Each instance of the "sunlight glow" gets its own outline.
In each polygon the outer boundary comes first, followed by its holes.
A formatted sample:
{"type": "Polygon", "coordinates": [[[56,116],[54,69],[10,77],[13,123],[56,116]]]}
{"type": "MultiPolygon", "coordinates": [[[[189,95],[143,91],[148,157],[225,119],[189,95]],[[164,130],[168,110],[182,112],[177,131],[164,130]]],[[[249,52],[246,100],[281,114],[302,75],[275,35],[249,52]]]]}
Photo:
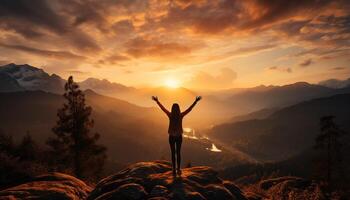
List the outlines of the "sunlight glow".
{"type": "Polygon", "coordinates": [[[170,88],[176,88],[180,87],[179,82],[177,80],[173,79],[168,79],[165,81],[165,85],[170,88]]]}

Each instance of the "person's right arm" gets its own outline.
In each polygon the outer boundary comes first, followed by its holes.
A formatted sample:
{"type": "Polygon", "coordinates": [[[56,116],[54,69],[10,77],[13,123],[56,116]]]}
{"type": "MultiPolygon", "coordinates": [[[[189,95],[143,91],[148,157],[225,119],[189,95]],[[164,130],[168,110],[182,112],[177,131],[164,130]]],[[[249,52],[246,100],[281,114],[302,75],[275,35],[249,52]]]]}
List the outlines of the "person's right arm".
{"type": "Polygon", "coordinates": [[[161,109],[161,110],[167,114],[169,116],[170,116],[170,112],[160,103],[157,96],[152,96],[152,100],[154,100],[161,109]]]}

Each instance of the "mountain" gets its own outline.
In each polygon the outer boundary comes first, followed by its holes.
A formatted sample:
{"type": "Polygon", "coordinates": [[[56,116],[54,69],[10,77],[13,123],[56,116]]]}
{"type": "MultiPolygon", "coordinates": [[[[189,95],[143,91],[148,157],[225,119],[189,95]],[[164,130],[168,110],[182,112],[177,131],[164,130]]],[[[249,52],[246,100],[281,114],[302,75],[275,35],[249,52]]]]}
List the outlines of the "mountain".
{"type": "MultiPolygon", "coordinates": [[[[26,90],[41,90],[49,92],[58,93],[63,93],[63,86],[65,81],[57,75],[54,74],[50,75],[41,69],[26,64],[22,65],[17,65],[12,63],[0,67],[0,74],[6,75],[12,79],[7,78],[8,83],[16,81],[20,87],[26,90]]],[[[16,89],[14,90],[9,87],[6,91],[17,91],[16,89]]],[[[2,81],[6,81],[3,78],[2,81]]]]}
{"type": "MultiPolygon", "coordinates": [[[[100,95],[91,90],[85,91],[87,104],[93,108],[93,112],[92,116],[95,122],[95,127],[93,131],[97,131],[101,136],[100,143],[104,145],[108,148],[108,155],[111,160],[124,164],[137,161],[156,159],[169,156],[169,149],[167,129],[168,119],[159,109],[140,107],[122,100],[100,95]]],[[[64,99],[61,95],[54,94],[42,91],[25,91],[21,92],[0,93],[0,129],[18,139],[28,132],[33,136],[33,138],[43,144],[48,137],[53,135],[51,128],[55,125],[57,109],[62,107],[64,99]]],[[[235,152],[224,150],[219,153],[210,151],[212,143],[207,140],[184,138],[183,151],[183,163],[204,164],[219,168],[228,165],[233,165],[250,162],[250,158],[246,158],[235,152]]]]}
{"type": "Polygon", "coordinates": [[[239,93],[237,93],[228,98],[227,100],[233,106],[239,107],[241,111],[241,114],[255,111],[266,108],[281,107],[287,106],[307,100],[315,98],[324,97],[339,93],[337,90],[318,85],[315,85],[304,82],[298,82],[296,83],[287,85],[279,86],[261,86],[245,90],[239,93]]]}
{"type": "Polygon", "coordinates": [[[16,79],[12,78],[11,76],[6,73],[0,73],[0,92],[7,92],[16,91],[20,91],[25,90],[19,84],[16,79]]]}
{"type": "Polygon", "coordinates": [[[334,79],[330,79],[319,82],[318,84],[324,86],[331,88],[342,88],[349,87],[350,85],[350,78],[343,80],[334,79]]]}
{"type": "Polygon", "coordinates": [[[246,121],[242,121],[218,125],[214,127],[209,131],[208,136],[227,145],[235,147],[257,159],[265,161],[272,160],[282,160],[297,154],[310,147],[314,144],[316,135],[319,133],[319,121],[322,116],[328,115],[332,115],[336,116],[336,121],[343,130],[350,131],[350,94],[341,94],[333,96],[315,99],[296,104],[292,106],[286,107],[278,111],[264,119],[251,119],[246,121]]]}
{"type": "Polygon", "coordinates": [[[118,83],[111,82],[106,79],[102,79],[102,80],[94,78],[89,78],[81,82],[79,82],[80,87],[85,90],[86,89],[91,89],[97,92],[98,93],[109,96],[117,97],[117,96],[121,97],[123,95],[122,94],[134,92],[135,90],[136,89],[132,87],[128,87],[118,83]]]}

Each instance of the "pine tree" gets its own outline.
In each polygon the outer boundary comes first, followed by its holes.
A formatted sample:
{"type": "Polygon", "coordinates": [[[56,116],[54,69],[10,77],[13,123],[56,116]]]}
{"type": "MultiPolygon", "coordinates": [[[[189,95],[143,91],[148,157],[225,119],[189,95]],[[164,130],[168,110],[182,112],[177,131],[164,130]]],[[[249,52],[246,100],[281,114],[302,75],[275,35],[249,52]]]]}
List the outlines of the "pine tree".
{"type": "Polygon", "coordinates": [[[75,176],[79,178],[87,178],[96,177],[102,170],[106,156],[105,154],[106,148],[96,143],[99,138],[99,134],[89,132],[93,128],[94,122],[91,118],[92,108],[86,105],[85,100],[85,96],[79,88],[78,84],[73,81],[73,77],[71,75],[65,85],[65,90],[64,97],[67,102],[63,104],[63,108],[59,109],[57,113],[58,119],[56,126],[52,129],[56,137],[48,139],[47,143],[51,148],[53,154],[56,158],[57,164],[69,169],[71,169],[75,176]]]}
{"type": "Polygon", "coordinates": [[[316,138],[316,143],[314,147],[319,150],[323,151],[324,155],[320,160],[318,160],[321,167],[320,177],[325,178],[329,191],[332,192],[333,187],[337,174],[339,178],[339,176],[342,172],[342,145],[340,137],[346,133],[338,128],[334,121],[335,116],[325,116],[320,119],[320,134],[316,138]]]}

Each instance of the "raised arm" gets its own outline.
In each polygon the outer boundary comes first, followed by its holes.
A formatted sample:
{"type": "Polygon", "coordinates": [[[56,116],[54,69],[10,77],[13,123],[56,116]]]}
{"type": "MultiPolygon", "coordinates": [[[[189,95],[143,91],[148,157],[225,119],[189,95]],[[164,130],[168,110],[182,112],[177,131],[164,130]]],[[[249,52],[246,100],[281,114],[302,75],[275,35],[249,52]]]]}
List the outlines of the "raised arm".
{"type": "Polygon", "coordinates": [[[170,112],[160,103],[157,96],[152,96],[152,100],[154,100],[156,102],[163,112],[164,112],[169,116],[170,116],[170,112]]]}
{"type": "Polygon", "coordinates": [[[180,114],[183,116],[187,115],[193,108],[197,103],[197,102],[201,100],[203,98],[201,96],[197,96],[195,100],[191,106],[183,112],[180,114]]]}

